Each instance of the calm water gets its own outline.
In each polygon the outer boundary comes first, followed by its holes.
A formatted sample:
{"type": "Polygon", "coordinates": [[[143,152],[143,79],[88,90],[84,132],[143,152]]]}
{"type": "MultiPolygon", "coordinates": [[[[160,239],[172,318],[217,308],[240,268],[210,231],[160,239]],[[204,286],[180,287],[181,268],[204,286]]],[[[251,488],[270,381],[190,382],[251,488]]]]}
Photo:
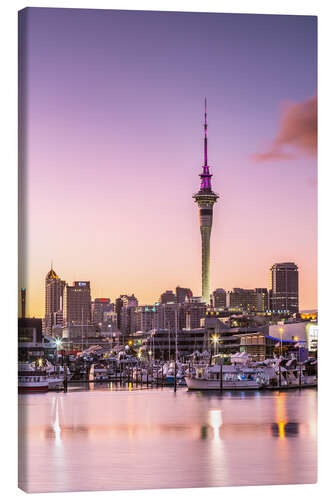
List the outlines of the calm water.
{"type": "Polygon", "coordinates": [[[286,392],[239,392],[220,394],[188,392],[186,388],[173,393],[172,389],[115,390],[107,385],[103,387],[91,384],[90,391],[72,387],[67,394],[53,393],[19,396],[19,434],[20,438],[19,461],[20,487],[30,492],[130,489],[301,483],[312,483],[316,481],[316,418],[317,391],[313,389],[297,390],[286,392]]]}

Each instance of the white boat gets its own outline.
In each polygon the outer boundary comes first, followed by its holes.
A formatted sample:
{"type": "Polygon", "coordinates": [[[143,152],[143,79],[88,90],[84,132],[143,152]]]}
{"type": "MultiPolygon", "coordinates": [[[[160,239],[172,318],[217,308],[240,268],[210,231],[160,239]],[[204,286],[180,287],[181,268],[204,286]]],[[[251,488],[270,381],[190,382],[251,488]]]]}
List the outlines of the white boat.
{"type": "MultiPolygon", "coordinates": [[[[230,365],[223,365],[222,386],[223,389],[236,390],[255,389],[259,389],[263,387],[268,386],[270,373],[266,370],[260,367],[253,367],[230,365]]],[[[185,379],[188,389],[195,390],[221,390],[221,364],[215,364],[213,365],[207,365],[204,367],[197,368],[194,375],[192,374],[186,375],[185,379]]]]}
{"type": "Polygon", "coordinates": [[[40,370],[36,369],[32,363],[19,363],[18,370],[18,391],[22,393],[41,392],[47,392],[49,388],[48,381],[48,376],[44,370],[40,370]]]}

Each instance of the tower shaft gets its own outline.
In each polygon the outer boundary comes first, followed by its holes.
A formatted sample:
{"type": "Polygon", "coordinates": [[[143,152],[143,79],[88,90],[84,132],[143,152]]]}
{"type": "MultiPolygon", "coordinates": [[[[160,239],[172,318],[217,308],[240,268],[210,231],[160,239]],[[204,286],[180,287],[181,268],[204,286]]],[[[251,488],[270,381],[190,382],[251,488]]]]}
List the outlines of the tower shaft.
{"type": "Polygon", "coordinates": [[[202,266],[201,270],[202,278],[202,301],[209,305],[210,301],[210,238],[213,219],[213,207],[219,197],[220,196],[212,191],[210,167],[208,165],[208,150],[207,127],[207,113],[206,98],[205,101],[205,110],[204,133],[204,164],[202,168],[200,189],[193,197],[199,208],[199,217],[202,246],[202,266]]]}
{"type": "Polygon", "coordinates": [[[202,243],[202,301],[209,305],[210,299],[210,245],[211,225],[206,227],[200,227],[202,243]]]}

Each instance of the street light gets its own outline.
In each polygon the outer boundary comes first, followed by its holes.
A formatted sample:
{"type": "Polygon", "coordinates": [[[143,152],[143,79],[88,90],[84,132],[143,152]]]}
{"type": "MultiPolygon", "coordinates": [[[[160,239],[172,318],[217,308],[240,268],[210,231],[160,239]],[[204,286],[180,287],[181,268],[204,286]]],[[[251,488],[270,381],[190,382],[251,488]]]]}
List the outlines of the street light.
{"type": "Polygon", "coordinates": [[[215,334],[212,338],[212,342],[214,343],[214,353],[216,356],[217,352],[217,345],[219,341],[219,337],[216,335],[215,334]]]}
{"type": "Polygon", "coordinates": [[[60,339],[59,337],[55,339],[56,348],[57,356],[57,363],[58,361],[58,356],[59,356],[58,352],[60,345],[61,347],[62,342],[61,337],[60,339]]]}

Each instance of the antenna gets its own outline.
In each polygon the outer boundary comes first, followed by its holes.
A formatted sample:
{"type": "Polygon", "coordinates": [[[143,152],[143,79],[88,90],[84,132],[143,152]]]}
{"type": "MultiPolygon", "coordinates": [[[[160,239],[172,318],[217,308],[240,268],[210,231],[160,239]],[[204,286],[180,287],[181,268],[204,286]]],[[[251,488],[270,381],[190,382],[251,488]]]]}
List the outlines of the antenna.
{"type": "Polygon", "coordinates": [[[205,110],[204,117],[204,129],[205,133],[204,142],[204,166],[207,166],[208,164],[208,156],[207,137],[207,126],[208,128],[207,121],[207,99],[205,96],[205,101],[204,110],[205,110]]]}

